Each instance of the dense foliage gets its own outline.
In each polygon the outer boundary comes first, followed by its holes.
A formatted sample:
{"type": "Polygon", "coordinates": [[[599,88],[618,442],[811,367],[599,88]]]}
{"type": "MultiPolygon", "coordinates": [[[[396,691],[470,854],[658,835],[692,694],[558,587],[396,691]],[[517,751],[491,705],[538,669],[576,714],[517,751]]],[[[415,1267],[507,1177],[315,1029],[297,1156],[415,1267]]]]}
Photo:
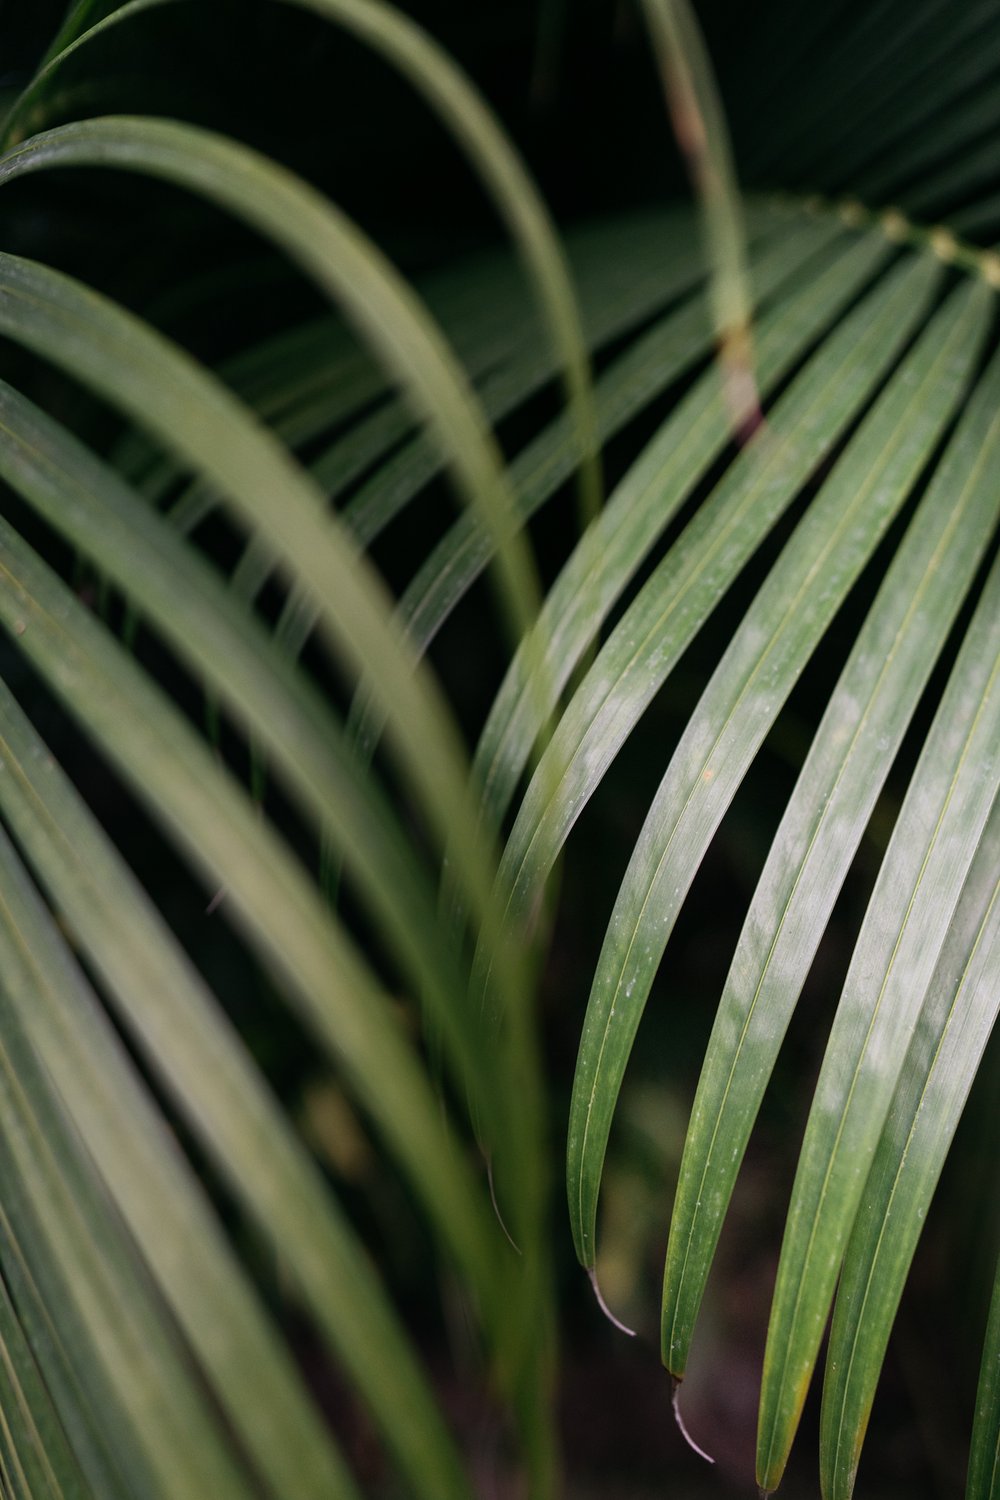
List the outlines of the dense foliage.
{"type": "Polygon", "coordinates": [[[379,0],[81,0],[0,19],[7,29],[0,190],[0,1494],[14,1500],[1000,1491],[996,1044],[1000,1000],[1000,6],[935,0],[390,7],[379,0]],[[648,1336],[659,1298],[662,1374],[623,1320],[648,1336]]]}

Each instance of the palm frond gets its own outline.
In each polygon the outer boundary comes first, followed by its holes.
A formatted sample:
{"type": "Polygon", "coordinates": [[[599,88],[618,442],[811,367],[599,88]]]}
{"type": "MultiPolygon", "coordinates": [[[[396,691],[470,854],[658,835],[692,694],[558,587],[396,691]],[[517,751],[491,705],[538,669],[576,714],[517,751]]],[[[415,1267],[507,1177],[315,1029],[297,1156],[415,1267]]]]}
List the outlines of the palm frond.
{"type": "Polygon", "coordinates": [[[1000,1476],[1000,1412],[998,1408],[998,1373],[1000,1363],[1000,1270],[998,1272],[991,1304],[982,1362],[975,1419],[973,1429],[966,1495],[968,1500],[992,1500],[997,1493],[1000,1476]]]}
{"type": "MultiPolygon", "coordinates": [[[[380,0],[294,0],[280,9],[387,62],[447,130],[505,226],[515,253],[484,251],[408,279],[345,211],[274,155],[199,122],[126,113],[66,120],[115,45],[141,45],[145,26],[194,24],[167,0],[77,1],[6,115],[0,182],[14,209],[28,202],[26,255],[0,250],[0,326],[10,359],[0,396],[0,1311],[0,1494],[22,1500],[354,1497],[370,1489],[345,1420],[328,1423],[289,1325],[303,1319],[364,1407],[395,1470],[372,1493],[469,1500],[486,1482],[449,1416],[419,1327],[398,1298],[377,1205],[329,1181],[300,1134],[296,1099],[232,1017],[233,973],[203,963],[173,919],[169,884],[134,866],[133,821],[268,994],[277,1021],[359,1108],[405,1224],[416,1223],[533,1500],[559,1493],[554,1397],[562,1249],[599,1279],[602,1187],[641,1018],[673,968],[672,932],[737,796],[823,652],[836,662],[819,700],[721,991],[683,1143],[663,1276],[661,1358],[675,1384],[685,1377],[740,1166],[821,943],[874,819],[891,825],[832,1015],[794,1177],[764,1353],[756,1481],[768,1493],[782,1480],[833,1307],[818,1443],[823,1500],[849,1500],[904,1282],[997,1018],[1000,412],[996,4],[773,5],[744,18],[721,76],[738,127],[730,144],[698,23],[712,37],[713,7],[645,0],[651,43],[700,204],[613,213],[561,236],[496,114],[428,30],[380,0]],[[217,352],[189,353],[182,328],[228,302],[230,269],[191,257],[153,296],[61,262],[60,219],[29,211],[66,185],[124,182],[230,219],[280,258],[283,291],[217,352]],[[555,872],[595,835],[591,813],[632,745],[647,745],[656,769],[570,1041],[572,1079],[547,1041],[555,872]],[[650,726],[681,665],[696,658],[704,679],[665,754],[650,726]],[[568,1230],[549,1214],[553,1135],[567,1139],[568,1230]],[[773,192],[737,194],[733,161],[773,192]],[[301,304],[294,273],[331,305],[301,304]],[[575,487],[577,524],[558,507],[575,487]]],[[[971,1434],[969,1500],[997,1494],[999,1296],[994,1291],[971,1434]]]]}

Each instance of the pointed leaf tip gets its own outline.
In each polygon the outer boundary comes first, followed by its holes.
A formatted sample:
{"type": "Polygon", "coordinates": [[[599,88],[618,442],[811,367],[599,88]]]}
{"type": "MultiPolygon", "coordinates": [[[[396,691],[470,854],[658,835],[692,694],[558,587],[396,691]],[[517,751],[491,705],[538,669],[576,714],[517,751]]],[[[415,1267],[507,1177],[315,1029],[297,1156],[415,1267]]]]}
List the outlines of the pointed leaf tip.
{"type": "Polygon", "coordinates": [[[715,1461],[693,1438],[687,1428],[683,1419],[679,1404],[680,1380],[672,1376],[673,1387],[672,1392],[672,1406],[676,1422],[681,1435],[692,1450],[708,1463],[714,1465],[715,1461]]]}
{"type": "Polygon", "coordinates": [[[593,1288],[596,1299],[602,1311],[611,1323],[622,1332],[631,1337],[636,1337],[636,1331],[626,1325],[613,1314],[602,1295],[597,1278],[595,1267],[588,1267],[587,1272],[593,1288]]]}

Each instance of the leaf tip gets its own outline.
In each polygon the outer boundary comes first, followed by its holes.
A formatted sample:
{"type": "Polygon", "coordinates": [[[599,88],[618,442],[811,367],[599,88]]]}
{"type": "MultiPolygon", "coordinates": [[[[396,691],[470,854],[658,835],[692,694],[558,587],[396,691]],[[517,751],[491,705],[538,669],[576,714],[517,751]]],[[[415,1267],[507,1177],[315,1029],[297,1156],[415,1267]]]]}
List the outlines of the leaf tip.
{"type": "Polygon", "coordinates": [[[675,1420],[682,1437],[691,1449],[710,1465],[715,1463],[714,1457],[710,1455],[693,1439],[684,1422],[679,1403],[679,1395],[681,1382],[679,1378],[674,1376],[672,1380],[672,1404],[675,1420]]]}
{"type": "Polygon", "coordinates": [[[636,1331],[626,1325],[613,1314],[603,1296],[597,1278],[596,1267],[591,1266],[586,1268],[598,1304],[604,1314],[613,1325],[625,1334],[631,1337],[636,1337],[636,1331]]]}

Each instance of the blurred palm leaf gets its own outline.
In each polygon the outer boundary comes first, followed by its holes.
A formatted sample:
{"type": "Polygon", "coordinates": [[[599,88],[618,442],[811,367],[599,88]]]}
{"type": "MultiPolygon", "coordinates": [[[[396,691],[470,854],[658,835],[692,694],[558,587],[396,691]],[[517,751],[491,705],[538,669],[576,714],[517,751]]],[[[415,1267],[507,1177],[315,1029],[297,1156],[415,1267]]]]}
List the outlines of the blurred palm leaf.
{"type": "MultiPolygon", "coordinates": [[[[774,1295],[760,1408],[758,1484],[769,1492],[782,1478],[840,1273],[824,1394],[820,1469],[826,1500],[850,1495],[892,1321],[931,1196],[996,1017],[1000,959],[997,937],[1000,375],[996,346],[997,69],[984,62],[996,7],[886,6],[819,26],[775,27],[799,129],[769,127],[749,68],[734,91],[737,155],[783,195],[736,200],[698,30],[683,4],[646,5],[680,136],[704,192],[709,254],[688,208],[621,216],[557,239],[514,150],[462,74],[411,20],[374,0],[302,0],[381,51],[444,118],[499,206],[529,273],[527,290],[506,256],[481,256],[409,285],[343,212],[286,168],[225,135],[179,121],[117,115],[61,124],[60,75],[160,5],[79,2],[7,119],[0,185],[48,168],[102,167],[164,179],[241,218],[310,276],[341,311],[258,339],[213,371],[125,307],[36,259],[0,254],[0,332],[25,351],[0,389],[0,470],[10,501],[0,522],[0,619],[8,636],[0,717],[0,1492],[18,1497],[360,1494],[360,1486],[225,1226],[225,1202],[237,1203],[377,1424],[406,1494],[460,1499],[475,1483],[361,1231],[312,1160],[271,1083],[115,839],[45,743],[42,723],[78,725],[114,790],[174,848],[363,1109],[458,1281],[538,1500],[555,1494],[553,1256],[538,981],[548,883],[578,819],[684,652],[751,568],[757,582],[670,757],[613,906],[582,1030],[568,1126],[570,1226],[579,1261],[596,1269],[600,1183],[620,1086],[670,932],[720,822],[811,658],[841,618],[856,633],[773,841],[722,994],[687,1133],[665,1264],[663,1362],[680,1381],[733,1184],[778,1051],[835,903],[905,737],[923,737],[854,951],[807,1122],[774,1295]],[[451,613],[491,564],[513,649],[472,753],[426,652],[451,613]],[[445,470],[466,508],[425,543],[394,598],[369,550],[445,470]],[[528,521],[578,472],[582,523],[542,598],[528,521]],[[647,412],[653,429],[600,510],[598,449],[647,412]],[[928,224],[952,208],[954,229],[917,227],[899,212],[802,195],[817,184],[899,206],[928,224]],[[101,612],[73,591],[74,564],[100,579],[101,612]],[[567,410],[531,407],[563,371],[567,410]],[[520,449],[508,463],[495,429],[513,414],[520,449]],[[231,542],[228,578],[205,527],[216,521],[231,542]],[[342,900],[327,900],[328,851],[342,873],[342,900]],[[868,609],[851,608],[876,566],[882,578],[868,609]],[[830,117],[850,79],[853,110],[830,117]]],[[[973,1429],[969,1496],[997,1495],[997,1299],[993,1301],[973,1429]]],[[[192,264],[181,300],[221,295],[192,264]]]]}

